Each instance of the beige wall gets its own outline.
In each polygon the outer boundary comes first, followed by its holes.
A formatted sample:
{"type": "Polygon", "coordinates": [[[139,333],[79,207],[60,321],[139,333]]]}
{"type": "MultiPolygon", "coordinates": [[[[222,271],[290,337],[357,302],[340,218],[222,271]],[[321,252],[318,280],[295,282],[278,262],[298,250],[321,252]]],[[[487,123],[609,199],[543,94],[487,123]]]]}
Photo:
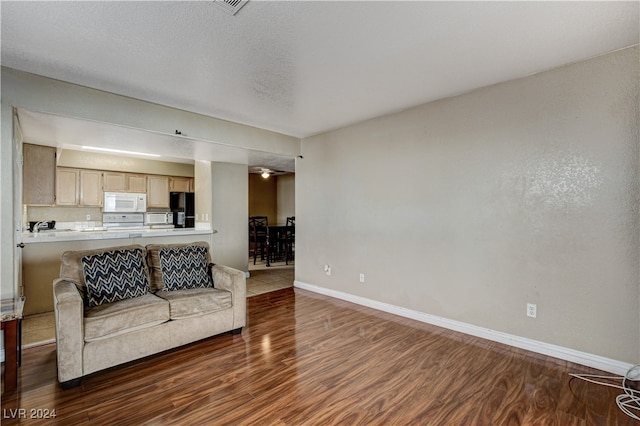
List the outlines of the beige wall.
{"type": "Polygon", "coordinates": [[[122,156],[81,151],[62,149],[58,157],[57,165],[62,167],[79,168],[111,171],[174,176],[194,177],[194,165],[192,164],[169,162],[122,156]]]}
{"type": "Polygon", "coordinates": [[[212,164],[210,161],[198,160],[194,164],[194,183],[196,196],[195,199],[196,227],[201,226],[205,227],[210,226],[212,217],[212,164]]]}
{"type": "Polygon", "coordinates": [[[248,191],[249,195],[249,216],[267,216],[270,224],[277,224],[277,180],[274,176],[264,179],[260,174],[250,173],[248,177],[249,181],[248,191]]]}
{"type": "Polygon", "coordinates": [[[258,174],[251,173],[249,176],[249,216],[267,216],[270,224],[286,224],[286,218],[295,215],[295,174],[292,173],[275,176],[265,179],[258,174]]]}
{"type": "Polygon", "coordinates": [[[28,206],[26,212],[25,225],[27,221],[40,221],[55,220],[58,222],[82,222],[87,221],[87,215],[89,215],[91,221],[102,222],[102,208],[98,207],[86,207],[64,206],[28,206]]]}
{"type": "Polygon", "coordinates": [[[295,174],[285,174],[277,176],[276,187],[277,185],[277,223],[282,224],[286,224],[286,217],[295,216],[295,174]]]}
{"type": "Polygon", "coordinates": [[[639,169],[638,130],[639,57],[637,46],[594,59],[443,100],[302,140],[303,159],[297,162],[296,179],[297,242],[296,280],[482,327],[631,363],[640,361],[638,173],[639,169]],[[532,320],[525,315],[526,302],[537,303],[538,317],[532,320]],[[332,276],[324,275],[323,264],[331,264],[332,276]],[[359,283],[359,273],[365,273],[366,283],[359,283]]]}
{"type": "Polygon", "coordinates": [[[213,162],[212,167],[212,180],[214,184],[212,188],[212,228],[217,231],[213,236],[213,244],[212,259],[214,263],[223,264],[246,272],[248,268],[248,226],[247,222],[248,200],[247,190],[248,186],[248,167],[243,165],[213,162]]]}

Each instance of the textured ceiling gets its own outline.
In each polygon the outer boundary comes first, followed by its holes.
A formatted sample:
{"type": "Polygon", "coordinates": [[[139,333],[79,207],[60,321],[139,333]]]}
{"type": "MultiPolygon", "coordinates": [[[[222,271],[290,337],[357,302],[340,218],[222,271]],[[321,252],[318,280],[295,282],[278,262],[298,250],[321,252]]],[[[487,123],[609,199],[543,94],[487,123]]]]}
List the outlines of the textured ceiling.
{"type": "Polygon", "coordinates": [[[1,1],[2,65],[8,67],[295,136],[304,137],[435,100],[591,57],[639,43],[639,2],[277,2],[252,0],[233,17],[208,1],[74,2],[1,1]]]}

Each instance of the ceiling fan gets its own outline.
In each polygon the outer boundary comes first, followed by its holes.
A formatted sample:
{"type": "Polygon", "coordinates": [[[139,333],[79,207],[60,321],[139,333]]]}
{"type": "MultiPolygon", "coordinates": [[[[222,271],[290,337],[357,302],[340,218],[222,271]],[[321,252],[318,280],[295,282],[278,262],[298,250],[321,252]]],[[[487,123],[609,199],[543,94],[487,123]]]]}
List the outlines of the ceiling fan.
{"type": "Polygon", "coordinates": [[[274,176],[286,174],[287,172],[280,170],[275,170],[264,167],[259,166],[249,167],[249,173],[258,174],[260,174],[264,179],[268,179],[270,176],[274,176]]]}

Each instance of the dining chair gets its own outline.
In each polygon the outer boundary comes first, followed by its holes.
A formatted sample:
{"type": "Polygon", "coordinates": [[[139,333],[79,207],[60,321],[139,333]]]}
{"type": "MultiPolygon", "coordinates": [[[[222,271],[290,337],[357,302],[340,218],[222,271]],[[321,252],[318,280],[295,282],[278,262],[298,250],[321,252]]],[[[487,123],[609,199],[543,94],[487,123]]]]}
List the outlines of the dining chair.
{"type": "Polygon", "coordinates": [[[292,217],[287,217],[283,240],[284,244],[285,252],[285,264],[288,265],[290,260],[295,258],[295,216],[290,216],[292,217]]]}
{"type": "Polygon", "coordinates": [[[268,257],[269,253],[267,244],[268,240],[268,216],[253,216],[249,218],[250,251],[249,255],[253,254],[253,264],[256,264],[258,250],[260,253],[260,259],[265,260],[265,250],[268,257]]]}

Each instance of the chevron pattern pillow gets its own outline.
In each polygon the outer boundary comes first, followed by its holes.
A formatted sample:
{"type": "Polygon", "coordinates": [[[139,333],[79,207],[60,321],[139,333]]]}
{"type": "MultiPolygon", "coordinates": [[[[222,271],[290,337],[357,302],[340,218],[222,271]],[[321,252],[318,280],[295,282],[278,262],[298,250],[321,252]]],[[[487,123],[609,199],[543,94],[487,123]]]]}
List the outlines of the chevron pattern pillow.
{"type": "Polygon", "coordinates": [[[149,293],[149,282],[145,267],[143,251],[139,249],[124,249],[103,252],[85,256],[81,259],[87,290],[87,304],[92,307],[125,299],[137,297],[149,293]]]}
{"type": "Polygon", "coordinates": [[[201,246],[182,246],[184,247],[162,248],[159,252],[160,265],[163,279],[165,285],[162,291],[173,291],[183,289],[213,287],[213,281],[208,273],[207,254],[208,248],[201,246]]]}

